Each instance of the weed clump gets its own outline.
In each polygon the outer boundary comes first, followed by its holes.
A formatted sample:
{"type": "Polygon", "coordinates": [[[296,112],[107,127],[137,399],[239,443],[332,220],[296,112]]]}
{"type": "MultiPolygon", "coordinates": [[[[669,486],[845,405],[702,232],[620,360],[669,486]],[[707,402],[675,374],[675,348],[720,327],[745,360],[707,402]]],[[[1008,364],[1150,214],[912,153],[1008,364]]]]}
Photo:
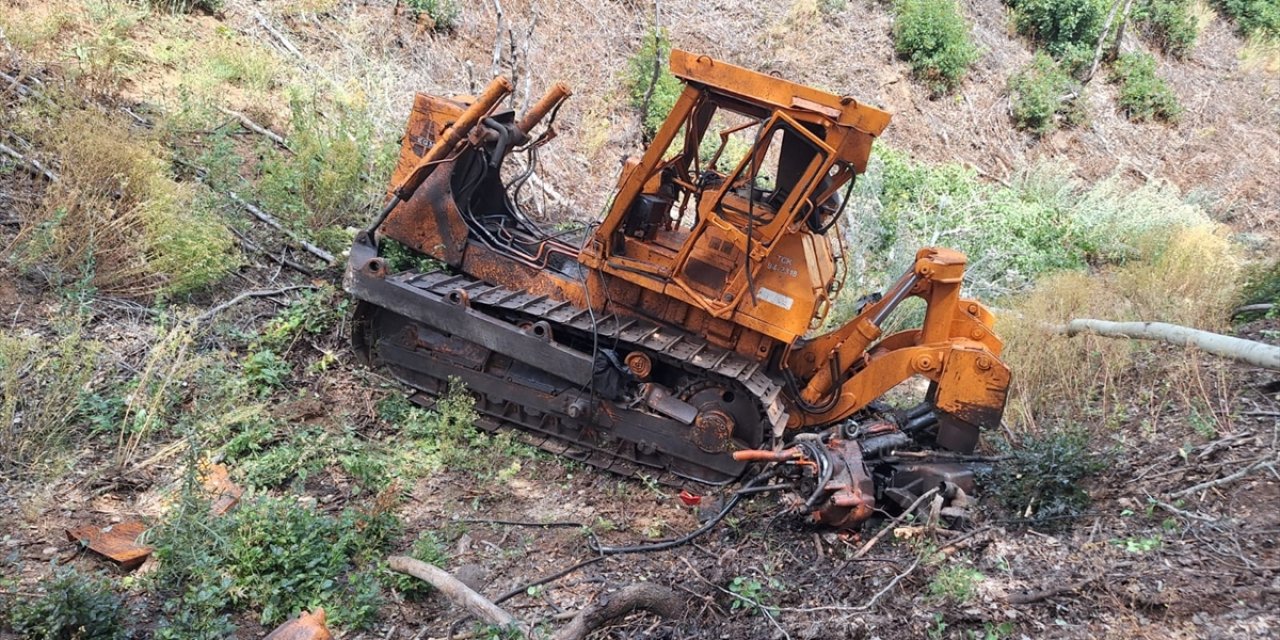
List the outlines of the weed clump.
{"type": "Polygon", "coordinates": [[[969,35],[969,26],[954,0],[898,0],[894,5],[895,19],[893,33],[895,50],[897,54],[910,62],[914,73],[935,93],[943,93],[956,87],[962,81],[970,66],[978,57],[978,52],[969,35]]]}
{"type": "Polygon", "coordinates": [[[72,439],[74,425],[85,407],[83,391],[93,378],[101,348],[97,343],[84,339],[77,328],[53,340],[31,335],[21,335],[0,331],[0,426],[0,470],[10,470],[43,468],[55,463],[72,439]]]}
{"type": "Polygon", "coordinates": [[[646,139],[652,139],[673,107],[683,88],[679,80],[671,73],[667,62],[672,48],[666,29],[651,27],[642,38],[639,49],[628,59],[624,79],[632,107],[640,111],[642,128],[646,139]]]}
{"type": "Polygon", "coordinates": [[[1150,54],[1135,52],[1122,54],[1113,66],[1112,81],[1119,84],[1120,92],[1118,104],[1131,121],[1146,121],[1155,119],[1167,121],[1175,119],[1181,111],[1176,96],[1161,77],[1155,74],[1155,60],[1150,54]]]}
{"type": "Polygon", "coordinates": [[[261,174],[254,188],[263,206],[296,229],[315,238],[320,244],[334,248],[347,244],[351,238],[335,227],[356,223],[376,200],[379,189],[368,176],[383,175],[381,168],[392,156],[384,152],[372,122],[358,105],[334,103],[332,113],[320,114],[321,106],[315,97],[295,93],[291,101],[292,114],[291,131],[288,138],[292,153],[284,152],[270,145],[263,149],[265,158],[260,167],[261,174]]]}
{"type": "Polygon", "coordinates": [[[224,0],[146,0],[146,4],[150,9],[176,14],[190,13],[197,10],[212,14],[221,11],[225,5],[224,0]]]}
{"type": "Polygon", "coordinates": [[[123,598],[113,592],[111,584],[105,577],[85,575],[65,566],[56,570],[53,578],[47,585],[43,596],[24,602],[20,602],[9,611],[9,623],[15,631],[32,640],[73,640],[83,638],[97,640],[117,640],[129,637],[124,618],[125,610],[123,598]]]}
{"type": "Polygon", "coordinates": [[[60,159],[60,180],[50,186],[45,199],[20,232],[16,256],[58,288],[80,284],[104,293],[137,297],[185,295],[215,283],[237,265],[238,257],[231,235],[214,210],[212,197],[203,186],[174,182],[157,144],[130,130],[122,121],[90,111],[67,111],[43,131],[44,141],[60,159]]]}
{"type": "Polygon", "coordinates": [[[1082,85],[1049,56],[1041,52],[1037,52],[1032,62],[1021,70],[1010,79],[1010,90],[1012,97],[1012,112],[1014,124],[1041,137],[1055,130],[1061,125],[1072,126],[1082,123],[1086,117],[1082,85]]]}
{"type": "Polygon", "coordinates": [[[161,638],[216,637],[230,625],[226,614],[246,609],[259,611],[262,624],[276,624],[303,609],[325,606],[333,625],[350,629],[364,628],[372,621],[380,601],[380,585],[374,569],[358,569],[375,566],[390,538],[398,530],[398,521],[388,509],[364,512],[348,509],[336,515],[324,514],[294,499],[260,496],[244,502],[225,516],[210,517],[207,503],[196,497],[198,489],[188,491],[170,519],[155,530],[156,553],[162,564],[155,585],[177,592],[163,619],[161,638]]]}

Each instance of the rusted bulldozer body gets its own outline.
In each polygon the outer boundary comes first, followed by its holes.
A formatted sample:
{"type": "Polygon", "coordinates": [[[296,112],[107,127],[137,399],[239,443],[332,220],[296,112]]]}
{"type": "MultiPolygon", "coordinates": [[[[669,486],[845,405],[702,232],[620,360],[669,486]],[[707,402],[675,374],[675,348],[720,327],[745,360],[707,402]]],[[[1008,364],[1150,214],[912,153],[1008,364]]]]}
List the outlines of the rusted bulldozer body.
{"type": "Polygon", "coordinates": [[[856,175],[865,171],[873,140],[889,123],[889,115],[866,104],[677,50],[670,66],[686,87],[642,157],[626,160],[608,214],[579,238],[547,233],[521,211],[514,197],[532,172],[533,152],[523,168],[505,166],[514,153],[535,150],[554,136],[549,123],[570,91],[559,84],[522,117],[501,107],[512,87],[499,77],[479,97],[454,99],[418,94],[409,119],[386,207],[353,246],[345,286],[358,300],[356,349],[369,363],[387,367],[428,402],[452,376],[462,379],[477,398],[482,427],[518,427],[543,447],[622,474],[646,474],[661,481],[724,484],[740,480],[748,466],[764,462],[795,496],[795,508],[821,522],[848,528],[866,519],[881,502],[902,503],[934,486],[971,491],[972,476],[964,465],[931,459],[928,452],[972,453],[982,429],[999,424],[1009,380],[991,315],[980,303],[959,297],[966,256],[944,248],[921,248],[911,269],[883,295],[869,298],[852,320],[818,335],[844,283],[844,250],[838,228],[856,175]],[[916,375],[929,381],[920,405],[898,412],[874,402],[890,389],[916,375]],[[389,239],[440,263],[439,269],[393,272],[379,250],[389,239]],[[889,315],[912,295],[928,304],[921,327],[882,336],[889,315]]]}

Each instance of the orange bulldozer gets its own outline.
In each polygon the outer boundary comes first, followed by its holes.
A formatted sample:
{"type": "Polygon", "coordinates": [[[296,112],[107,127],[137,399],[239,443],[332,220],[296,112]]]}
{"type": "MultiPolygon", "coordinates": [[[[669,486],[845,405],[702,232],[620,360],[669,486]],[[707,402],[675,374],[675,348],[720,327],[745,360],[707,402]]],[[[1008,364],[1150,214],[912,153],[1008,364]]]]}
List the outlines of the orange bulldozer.
{"type": "Polygon", "coordinates": [[[857,174],[865,172],[873,141],[889,123],[890,115],[866,104],[683,51],[673,51],[669,65],[685,88],[642,156],[625,160],[608,213],[583,232],[545,230],[517,202],[534,169],[537,149],[552,139],[554,118],[570,90],[558,84],[521,116],[504,106],[512,85],[498,77],[477,97],[416,96],[384,208],[352,246],[345,287],[358,301],[354,348],[368,364],[386,368],[427,404],[457,377],[475,397],[481,428],[515,428],[540,447],[612,471],[673,484],[722,485],[740,481],[757,465],[768,467],[743,490],[787,492],[793,509],[815,521],[848,529],[882,506],[902,508],[933,487],[950,496],[973,491],[972,454],[982,431],[1000,424],[1010,380],[989,310],[960,294],[967,257],[945,247],[920,248],[910,269],[885,292],[863,298],[854,318],[823,333],[844,285],[846,257],[840,228],[857,174]],[[911,296],[927,305],[921,326],[884,335],[887,319],[911,296]],[[899,410],[878,401],[888,390],[913,377],[921,379],[914,404],[899,410]],[[390,255],[417,257],[406,266],[390,255]]]}

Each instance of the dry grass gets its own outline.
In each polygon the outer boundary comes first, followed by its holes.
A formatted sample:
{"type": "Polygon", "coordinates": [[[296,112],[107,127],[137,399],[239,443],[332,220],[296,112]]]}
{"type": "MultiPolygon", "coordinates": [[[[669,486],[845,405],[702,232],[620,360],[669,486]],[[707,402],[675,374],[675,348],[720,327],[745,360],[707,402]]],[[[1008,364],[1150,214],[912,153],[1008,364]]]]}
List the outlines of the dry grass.
{"type": "Polygon", "coordinates": [[[172,181],[161,147],[122,120],[91,109],[70,109],[38,125],[38,143],[51,152],[61,179],[50,186],[42,203],[26,213],[24,226],[13,247],[22,264],[63,287],[75,283],[106,293],[134,297],[186,293],[216,281],[236,265],[237,258],[230,233],[201,200],[201,187],[172,181]]]}
{"type": "Polygon", "coordinates": [[[100,349],[97,343],[84,339],[79,327],[72,327],[61,336],[51,340],[41,336],[0,331],[0,469],[7,473],[18,470],[17,476],[36,477],[56,467],[72,439],[71,427],[78,413],[79,399],[94,375],[100,349]]]}
{"type": "Polygon", "coordinates": [[[1225,379],[1226,365],[1189,350],[1120,339],[1085,336],[1071,338],[1046,330],[1075,318],[1158,321],[1222,331],[1238,290],[1242,267],[1222,228],[1205,225],[1181,229],[1164,243],[1144,246],[1142,258],[1094,273],[1070,272],[1049,276],[1001,317],[999,329],[1007,341],[1005,358],[1016,373],[1010,410],[1017,424],[1032,431],[1044,420],[1062,420],[1096,426],[1110,426],[1135,417],[1154,430],[1166,412],[1197,414],[1214,423],[1222,422],[1228,394],[1225,379]]]}

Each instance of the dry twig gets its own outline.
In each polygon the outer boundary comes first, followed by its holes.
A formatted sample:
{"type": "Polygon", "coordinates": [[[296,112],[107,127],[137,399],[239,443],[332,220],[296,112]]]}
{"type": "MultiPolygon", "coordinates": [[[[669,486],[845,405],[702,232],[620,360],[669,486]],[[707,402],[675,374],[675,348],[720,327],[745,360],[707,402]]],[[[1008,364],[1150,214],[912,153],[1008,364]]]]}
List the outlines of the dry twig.
{"type": "Polygon", "coordinates": [[[323,261],[328,265],[332,265],[336,260],[332,254],[304,240],[296,234],[282,226],[275,218],[258,207],[242,199],[234,192],[228,192],[228,197],[267,225],[286,235],[305,250],[323,261]]]}
{"type": "Polygon", "coordinates": [[[935,488],[926,492],[922,495],[906,509],[900,514],[887,524],[852,556],[854,559],[863,557],[890,531],[894,529],[897,525],[917,508],[923,502],[937,493],[939,489],[935,488]]]}
{"type": "Polygon", "coordinates": [[[218,111],[239,121],[246,129],[263,136],[274,142],[282,148],[286,150],[291,150],[283,137],[251,120],[243,113],[218,106],[218,111]]]}
{"type": "Polygon", "coordinates": [[[242,292],[227,301],[209,309],[194,319],[193,323],[198,324],[207,321],[223,311],[247,299],[280,295],[295,290],[304,289],[313,290],[317,287],[310,285],[295,285],[272,290],[257,290],[242,292]]]}

